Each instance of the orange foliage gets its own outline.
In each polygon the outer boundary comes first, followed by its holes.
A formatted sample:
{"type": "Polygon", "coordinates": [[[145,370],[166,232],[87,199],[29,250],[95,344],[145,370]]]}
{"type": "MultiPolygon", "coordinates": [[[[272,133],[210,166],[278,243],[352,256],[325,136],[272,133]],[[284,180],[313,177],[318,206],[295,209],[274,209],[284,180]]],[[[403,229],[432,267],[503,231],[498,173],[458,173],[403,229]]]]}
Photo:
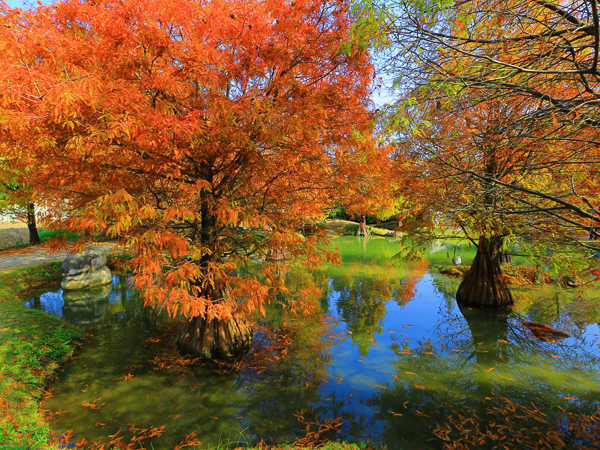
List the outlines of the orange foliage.
{"type": "MultiPolygon", "coordinates": [[[[371,180],[386,167],[388,150],[375,145],[372,138],[372,114],[368,108],[373,69],[367,52],[350,41],[351,16],[343,2],[320,0],[298,0],[293,2],[246,0],[199,2],[188,0],[139,0],[82,2],[65,0],[23,12],[0,3],[0,65],[5,68],[0,75],[0,159],[9,154],[31,169],[31,177],[47,209],[46,222],[55,227],[83,231],[88,237],[101,232],[128,246],[138,255],[132,260],[134,286],[139,289],[146,304],[190,317],[230,318],[233,303],[246,312],[264,314],[264,303],[286,289],[281,281],[286,269],[272,270],[267,263],[260,276],[236,276],[235,270],[274,251],[286,254],[312,268],[326,260],[339,263],[338,255],[324,249],[325,232],[303,237],[299,232],[306,224],[318,222],[341,191],[353,190],[353,180],[368,172],[371,180]]],[[[296,311],[308,310],[308,301],[297,301],[296,311]]]]}
{"type": "Polygon", "coordinates": [[[405,195],[416,219],[406,224],[408,229],[435,233],[440,225],[460,226],[471,239],[483,235],[516,238],[543,243],[542,247],[578,245],[596,253],[599,246],[591,240],[600,224],[600,200],[598,136],[598,51],[598,13],[585,2],[569,2],[475,0],[449,3],[427,2],[427,7],[413,2],[379,2],[388,11],[390,38],[397,49],[396,68],[403,74],[403,100],[391,124],[400,137],[399,154],[410,159],[401,161],[406,190],[405,195]]]}

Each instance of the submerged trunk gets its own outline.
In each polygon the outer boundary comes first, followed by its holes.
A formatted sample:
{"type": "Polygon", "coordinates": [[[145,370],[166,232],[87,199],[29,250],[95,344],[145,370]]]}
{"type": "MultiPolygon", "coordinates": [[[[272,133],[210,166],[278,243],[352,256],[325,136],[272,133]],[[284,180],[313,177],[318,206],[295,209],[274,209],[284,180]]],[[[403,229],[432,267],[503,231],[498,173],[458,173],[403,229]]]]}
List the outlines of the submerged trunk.
{"type": "MultiPolygon", "coordinates": [[[[186,325],[178,340],[178,345],[180,352],[204,358],[226,358],[243,354],[250,348],[252,337],[252,327],[245,312],[238,311],[238,305],[236,299],[229,297],[225,287],[227,276],[232,277],[238,275],[235,271],[225,275],[210,267],[219,267],[225,260],[224,248],[219,244],[221,225],[217,223],[217,216],[213,209],[214,205],[219,203],[220,197],[212,190],[203,189],[200,198],[200,221],[195,223],[193,237],[200,245],[203,254],[199,261],[194,261],[203,272],[192,284],[206,300],[203,301],[230,307],[232,313],[230,318],[205,318],[201,316],[192,317],[186,325]]],[[[199,178],[203,180],[210,186],[215,186],[215,160],[202,163],[198,166],[199,178]]]]}
{"type": "Polygon", "coordinates": [[[198,316],[190,320],[184,332],[180,337],[178,344],[179,349],[182,353],[191,354],[204,358],[226,358],[239,355],[247,351],[250,347],[252,339],[252,328],[244,314],[237,312],[233,314],[231,319],[223,320],[214,319],[208,320],[198,316]]]}
{"type": "Polygon", "coordinates": [[[481,307],[500,307],[512,305],[514,303],[512,295],[505,283],[500,265],[500,250],[502,246],[502,238],[498,237],[489,238],[481,235],[477,252],[470,269],[459,286],[456,295],[457,302],[470,306],[481,307]]]}
{"type": "Polygon", "coordinates": [[[367,218],[363,217],[361,222],[359,223],[359,227],[356,233],[356,236],[364,235],[365,236],[370,236],[371,233],[369,231],[366,225],[366,219],[367,218]]]}
{"type": "Polygon", "coordinates": [[[35,208],[33,203],[27,203],[27,224],[29,232],[29,243],[33,245],[36,244],[40,244],[41,240],[38,233],[36,220],[35,215],[35,208]]]}

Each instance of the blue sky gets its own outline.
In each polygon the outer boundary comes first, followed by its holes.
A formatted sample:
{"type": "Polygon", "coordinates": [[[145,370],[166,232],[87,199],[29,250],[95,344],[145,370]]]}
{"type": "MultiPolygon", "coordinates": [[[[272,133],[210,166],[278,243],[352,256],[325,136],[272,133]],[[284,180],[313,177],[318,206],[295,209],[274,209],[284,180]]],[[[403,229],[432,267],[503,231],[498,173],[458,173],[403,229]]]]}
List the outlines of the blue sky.
{"type": "Polygon", "coordinates": [[[24,4],[25,2],[21,0],[5,0],[5,1],[9,6],[14,8],[15,7],[24,8],[25,6],[24,4]]]}

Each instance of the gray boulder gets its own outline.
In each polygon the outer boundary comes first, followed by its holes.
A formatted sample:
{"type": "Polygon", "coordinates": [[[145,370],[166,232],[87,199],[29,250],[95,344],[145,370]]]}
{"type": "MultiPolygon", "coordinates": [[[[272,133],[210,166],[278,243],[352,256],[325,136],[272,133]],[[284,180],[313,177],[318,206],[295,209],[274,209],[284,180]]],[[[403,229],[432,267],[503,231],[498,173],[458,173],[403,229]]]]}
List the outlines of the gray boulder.
{"type": "Polygon", "coordinates": [[[105,265],[107,260],[105,255],[99,251],[89,250],[86,252],[74,255],[69,255],[62,264],[60,269],[63,276],[61,287],[64,291],[71,290],[78,290],[101,286],[108,284],[112,282],[112,278],[110,270],[105,265]]]}

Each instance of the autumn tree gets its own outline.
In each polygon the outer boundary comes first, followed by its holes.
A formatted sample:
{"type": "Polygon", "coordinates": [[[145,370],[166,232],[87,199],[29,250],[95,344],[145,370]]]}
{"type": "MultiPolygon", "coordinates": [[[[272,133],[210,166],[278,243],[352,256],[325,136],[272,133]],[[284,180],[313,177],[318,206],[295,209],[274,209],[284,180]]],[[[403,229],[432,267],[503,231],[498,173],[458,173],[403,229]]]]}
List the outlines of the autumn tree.
{"type": "Polygon", "coordinates": [[[595,0],[572,2],[567,6],[554,2],[485,2],[476,0],[449,4],[432,2],[388,2],[377,5],[383,13],[377,15],[387,43],[388,68],[395,77],[400,98],[387,123],[401,155],[411,154],[413,161],[413,174],[419,174],[422,179],[411,179],[415,218],[411,227],[422,235],[434,236],[439,221],[462,227],[479,247],[473,266],[456,294],[459,301],[478,306],[500,306],[512,303],[509,293],[503,285],[500,266],[503,245],[508,237],[555,248],[567,245],[581,249],[585,256],[598,252],[598,244],[588,238],[598,226],[600,218],[594,211],[600,204],[599,178],[598,123],[598,20],[595,0]]]}
{"type": "Polygon", "coordinates": [[[27,224],[29,235],[29,244],[33,245],[41,243],[37,225],[36,214],[36,208],[33,189],[28,184],[29,174],[27,170],[23,171],[19,170],[15,163],[9,160],[4,160],[0,162],[0,210],[12,217],[18,220],[22,220],[27,224]]]}
{"type": "MultiPolygon", "coordinates": [[[[363,172],[357,175],[351,171],[347,171],[347,179],[342,183],[339,195],[343,200],[345,211],[350,217],[359,219],[359,227],[355,235],[368,237],[370,233],[366,225],[367,215],[376,216],[378,220],[385,220],[398,213],[398,204],[397,200],[399,189],[395,173],[389,164],[385,164],[372,171],[366,164],[363,172]]],[[[385,154],[390,154],[394,150],[389,147],[382,147],[377,150],[385,154]]],[[[365,142],[369,148],[375,148],[378,144],[373,135],[371,144],[365,142]]]]}
{"type": "Polygon", "coordinates": [[[2,68],[1,81],[0,139],[5,152],[24,147],[33,163],[41,162],[34,179],[55,201],[46,218],[56,226],[93,233],[104,232],[135,250],[133,283],[147,304],[190,319],[180,341],[180,349],[203,356],[227,356],[249,346],[251,336],[250,317],[264,313],[265,303],[280,297],[287,311],[301,313],[311,310],[310,292],[290,292],[285,286],[286,263],[264,263],[259,273],[240,269],[276,250],[312,269],[325,260],[337,262],[338,258],[324,248],[324,231],[306,237],[298,232],[305,223],[322,219],[340,184],[367,168],[376,172],[387,160],[384,150],[368,146],[370,132],[369,87],[374,74],[367,52],[351,42],[349,31],[353,21],[344,2],[323,0],[198,2],[185,0],[79,2],[67,0],[26,12],[2,6],[0,40],[2,68]]]}

